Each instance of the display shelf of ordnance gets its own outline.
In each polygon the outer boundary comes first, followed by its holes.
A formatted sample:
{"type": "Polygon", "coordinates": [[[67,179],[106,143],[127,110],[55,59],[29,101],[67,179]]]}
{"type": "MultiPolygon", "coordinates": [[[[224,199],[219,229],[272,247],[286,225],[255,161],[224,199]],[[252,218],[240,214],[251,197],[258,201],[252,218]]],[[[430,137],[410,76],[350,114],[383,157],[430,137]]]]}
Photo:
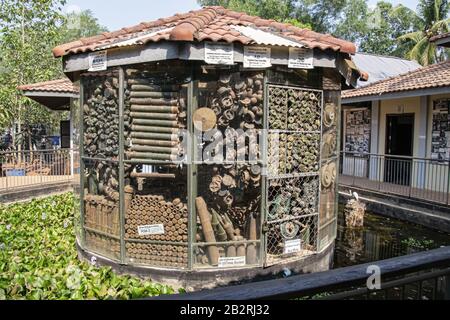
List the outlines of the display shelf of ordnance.
{"type": "Polygon", "coordinates": [[[345,67],[349,56],[336,51],[308,50],[316,58],[290,61],[289,42],[282,45],[270,45],[272,58],[256,66],[248,64],[248,43],[220,44],[227,48],[215,49],[210,42],[170,41],[147,43],[155,34],[142,34],[132,45],[122,38],[113,43],[106,39],[100,48],[107,50],[107,57],[96,51],[83,53],[76,51],[65,58],[65,72],[80,82],[79,135],[81,174],[81,231],[78,241],[80,256],[116,267],[121,271],[150,276],[157,281],[178,283],[185,287],[204,287],[280,272],[287,267],[299,272],[325,269],[332,253],[336,235],[338,151],[341,82],[356,82],[354,69],[345,67]]]}
{"type": "MultiPolygon", "coordinates": [[[[337,129],[338,99],[321,89],[321,82],[306,80],[320,78],[317,74],[298,79],[298,83],[288,80],[278,83],[276,79],[289,79],[293,76],[287,67],[264,70],[245,69],[239,64],[231,66],[211,66],[200,62],[191,64],[175,61],[141,64],[82,74],[82,118],[83,222],[84,230],[80,244],[84,250],[126,266],[147,270],[223,270],[276,268],[319,254],[333,243],[335,231],[325,227],[335,218],[337,129]],[[326,238],[323,234],[324,230],[330,230],[326,238]]],[[[303,70],[305,74],[317,72],[303,70]]]]}

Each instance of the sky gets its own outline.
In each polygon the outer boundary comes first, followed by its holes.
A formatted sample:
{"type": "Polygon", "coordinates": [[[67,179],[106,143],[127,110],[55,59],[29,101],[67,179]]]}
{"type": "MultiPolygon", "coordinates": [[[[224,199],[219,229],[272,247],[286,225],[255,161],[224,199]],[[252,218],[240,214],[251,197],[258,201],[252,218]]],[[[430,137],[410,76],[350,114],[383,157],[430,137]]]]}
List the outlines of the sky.
{"type": "MultiPolygon", "coordinates": [[[[111,31],[120,29],[120,28],[134,25],[144,21],[151,21],[163,17],[167,17],[177,13],[183,13],[200,7],[195,0],[120,0],[68,0],[65,10],[72,11],[76,11],[89,9],[94,12],[94,16],[98,18],[99,22],[111,31]]],[[[418,0],[410,0],[394,1],[385,0],[397,4],[401,3],[413,9],[417,6],[418,0]]],[[[378,0],[369,0],[369,5],[375,5],[378,0]]]]}

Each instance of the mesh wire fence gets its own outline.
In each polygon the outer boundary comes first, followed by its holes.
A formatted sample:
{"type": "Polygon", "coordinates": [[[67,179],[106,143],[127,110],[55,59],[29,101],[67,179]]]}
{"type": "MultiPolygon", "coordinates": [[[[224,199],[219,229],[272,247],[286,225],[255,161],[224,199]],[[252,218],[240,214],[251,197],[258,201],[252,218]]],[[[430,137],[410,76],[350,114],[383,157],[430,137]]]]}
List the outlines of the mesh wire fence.
{"type": "Polygon", "coordinates": [[[294,259],[317,252],[320,188],[320,163],[322,108],[322,93],[319,91],[289,87],[274,86],[270,85],[268,89],[269,105],[268,169],[268,184],[267,195],[268,199],[266,244],[267,248],[267,265],[275,264],[281,259],[285,260],[294,259]]]}

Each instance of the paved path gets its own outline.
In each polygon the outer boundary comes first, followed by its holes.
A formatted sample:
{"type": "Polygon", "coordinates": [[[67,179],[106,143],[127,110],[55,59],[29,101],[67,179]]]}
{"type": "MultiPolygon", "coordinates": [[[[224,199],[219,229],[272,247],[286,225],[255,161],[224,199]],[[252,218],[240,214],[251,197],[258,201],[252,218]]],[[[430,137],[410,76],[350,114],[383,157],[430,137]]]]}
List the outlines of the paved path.
{"type": "Polygon", "coordinates": [[[418,188],[411,188],[410,186],[406,186],[378,181],[370,180],[367,178],[354,177],[341,175],[339,177],[339,183],[340,187],[347,186],[350,188],[352,186],[372,191],[375,191],[387,194],[393,194],[413,198],[420,200],[424,200],[438,203],[446,205],[450,205],[450,195],[445,192],[441,192],[418,188]]]}

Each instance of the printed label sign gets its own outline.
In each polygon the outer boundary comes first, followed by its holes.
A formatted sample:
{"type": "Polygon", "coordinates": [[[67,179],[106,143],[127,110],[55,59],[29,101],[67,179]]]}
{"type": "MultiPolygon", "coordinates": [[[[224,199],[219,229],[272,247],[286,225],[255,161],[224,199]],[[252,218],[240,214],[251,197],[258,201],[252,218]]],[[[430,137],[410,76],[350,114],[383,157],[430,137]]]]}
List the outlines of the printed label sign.
{"type": "Polygon", "coordinates": [[[244,49],[244,68],[264,68],[271,67],[271,48],[254,46],[245,46],[244,49]]]}
{"type": "Polygon", "coordinates": [[[92,72],[93,71],[102,71],[107,70],[107,51],[100,51],[102,52],[97,52],[89,54],[89,67],[88,71],[92,72]]]}
{"type": "Polygon", "coordinates": [[[234,64],[234,57],[233,44],[220,43],[216,43],[206,42],[205,45],[205,62],[209,64],[215,64],[230,65],[234,64]]]}
{"type": "Polygon", "coordinates": [[[165,233],[164,226],[163,224],[155,224],[157,225],[152,225],[138,226],[138,233],[140,236],[155,235],[162,235],[165,233]]]}
{"type": "Polygon", "coordinates": [[[244,256],[242,257],[237,257],[223,258],[219,258],[219,266],[220,268],[231,267],[238,267],[245,266],[246,264],[246,257],[244,256]]]}
{"type": "Polygon", "coordinates": [[[314,68],[313,61],[314,59],[313,54],[313,50],[305,48],[289,48],[289,58],[288,67],[291,68],[309,69],[313,69],[314,68]]]}
{"type": "Polygon", "coordinates": [[[301,241],[300,239],[297,239],[293,240],[289,240],[285,242],[284,253],[284,254],[288,254],[300,252],[301,250],[301,241]]]}

